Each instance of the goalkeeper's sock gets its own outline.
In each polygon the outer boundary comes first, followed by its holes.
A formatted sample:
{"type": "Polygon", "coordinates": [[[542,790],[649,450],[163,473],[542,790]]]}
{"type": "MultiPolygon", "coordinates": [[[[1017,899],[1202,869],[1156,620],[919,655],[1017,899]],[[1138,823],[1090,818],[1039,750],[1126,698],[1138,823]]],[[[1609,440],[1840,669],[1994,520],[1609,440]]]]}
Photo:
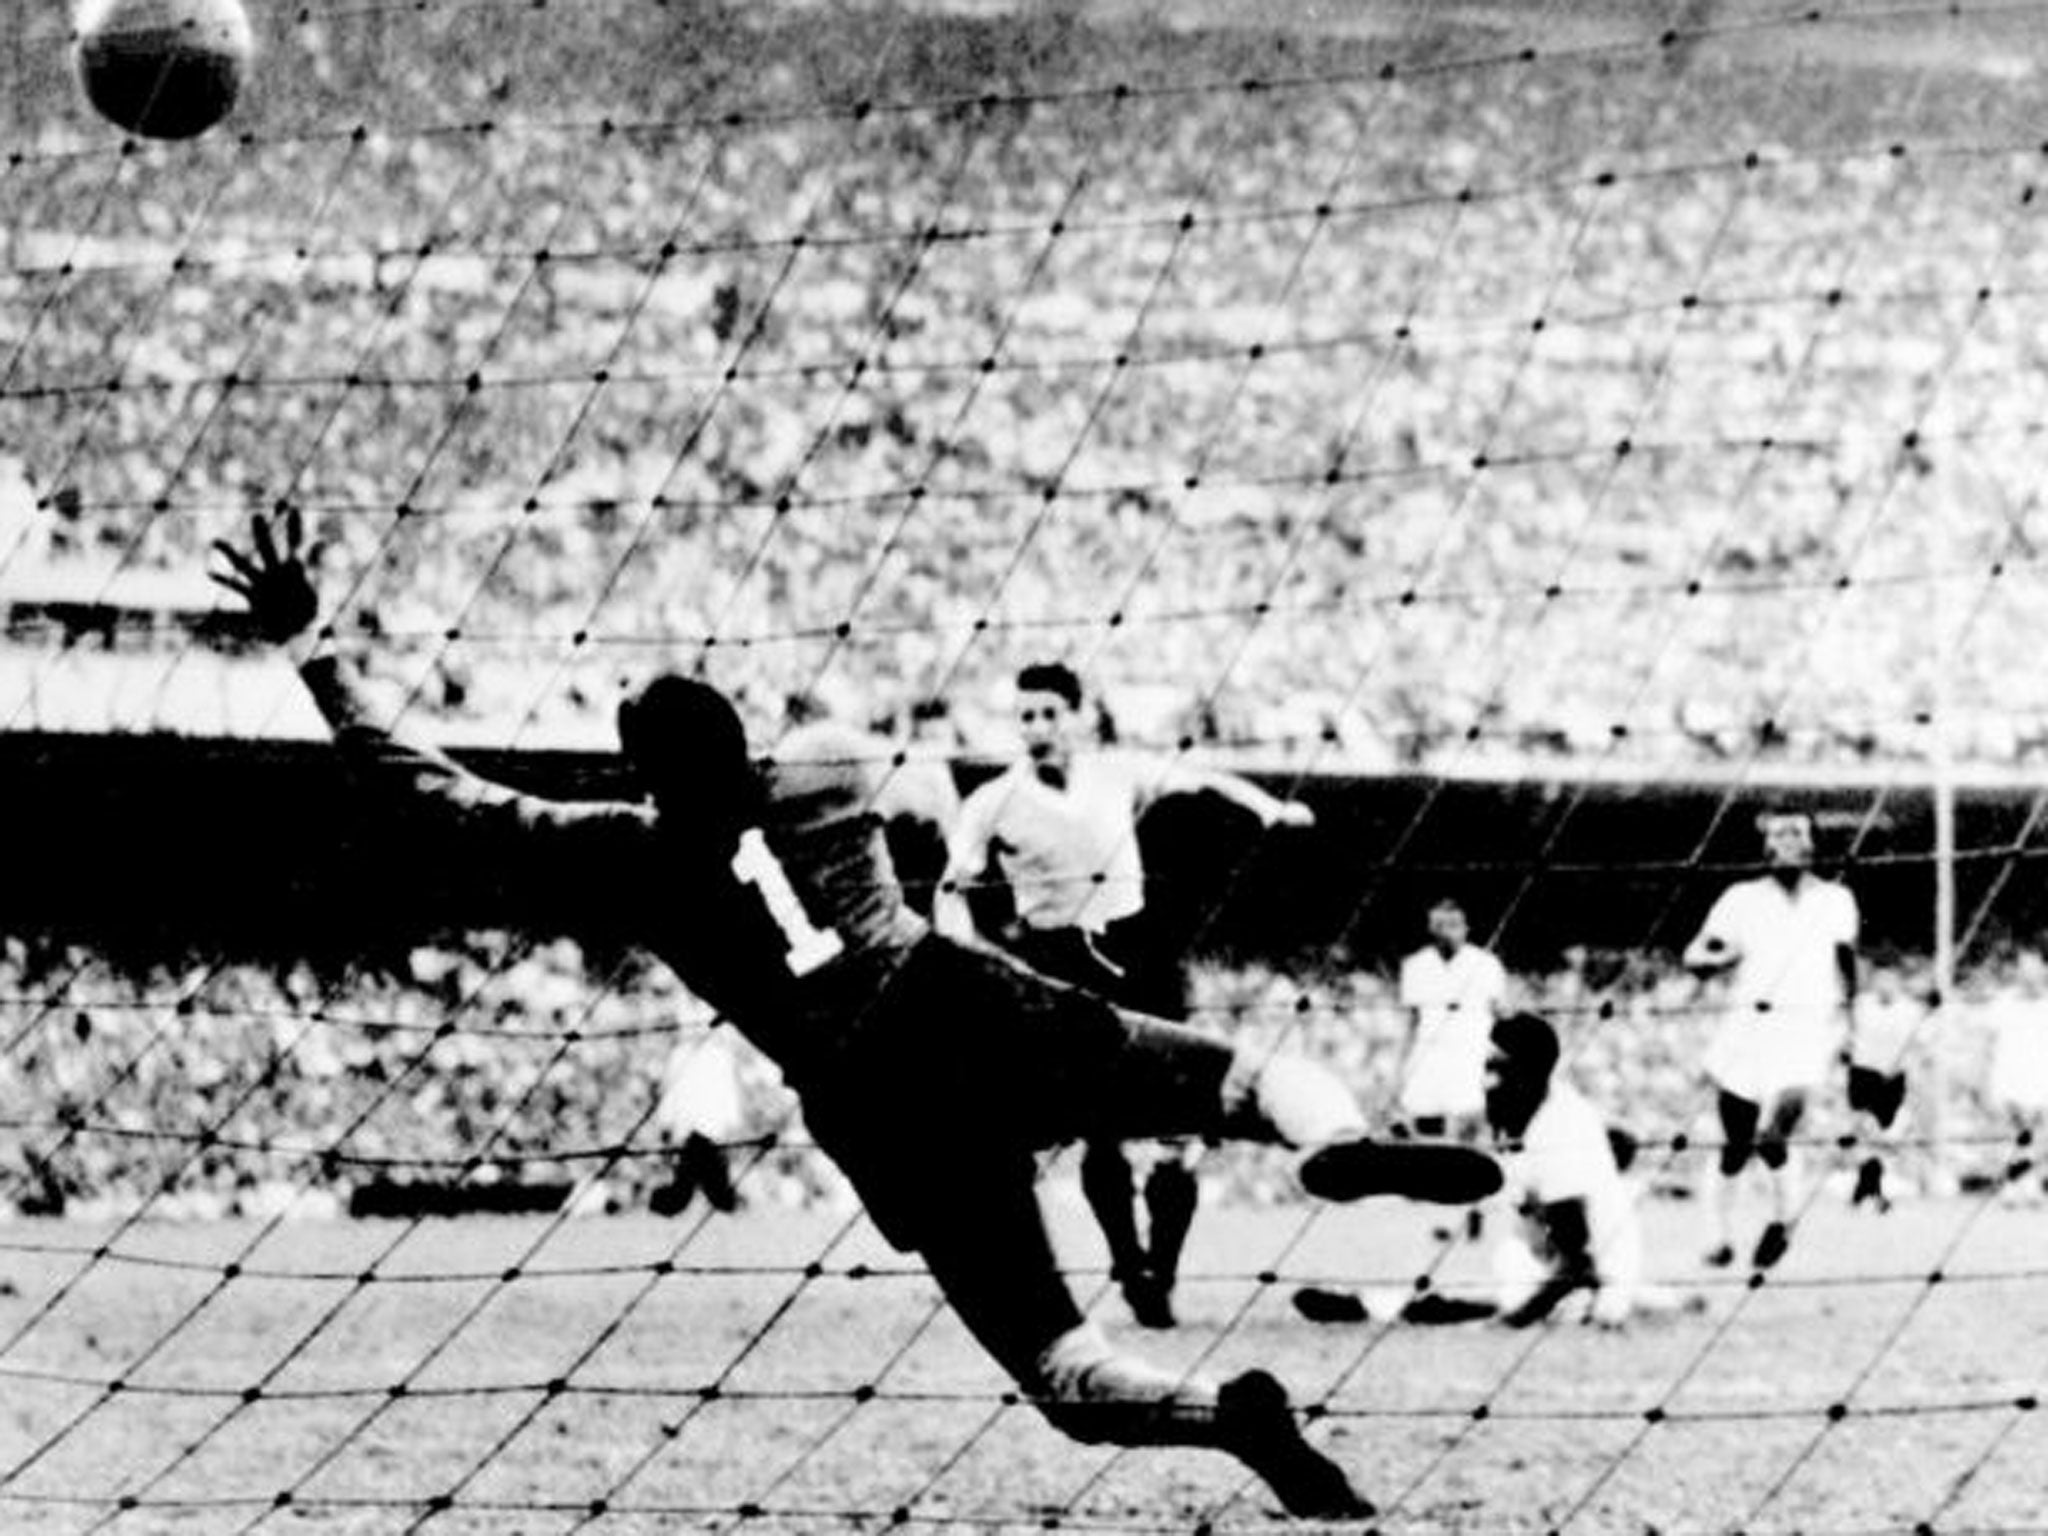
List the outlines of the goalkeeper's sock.
{"type": "Polygon", "coordinates": [[[1208,1377],[1170,1372],[1113,1350],[1097,1328],[1084,1324],[1061,1336],[1039,1359],[1040,1408],[1057,1428],[1085,1443],[1204,1447],[1229,1452],[1265,1480],[1290,1514],[1327,1519],[1364,1518],[1373,1507],[1353,1489],[1343,1470],[1304,1440],[1281,1383],[1265,1371],[1248,1371],[1218,1386],[1208,1377]]]}
{"type": "Polygon", "coordinates": [[[1300,1057],[1277,1055],[1263,1060],[1240,1052],[1227,1074],[1222,1090],[1225,1134],[1298,1147],[1314,1147],[1363,1133],[1366,1121],[1354,1095],[1332,1072],[1300,1057]]]}

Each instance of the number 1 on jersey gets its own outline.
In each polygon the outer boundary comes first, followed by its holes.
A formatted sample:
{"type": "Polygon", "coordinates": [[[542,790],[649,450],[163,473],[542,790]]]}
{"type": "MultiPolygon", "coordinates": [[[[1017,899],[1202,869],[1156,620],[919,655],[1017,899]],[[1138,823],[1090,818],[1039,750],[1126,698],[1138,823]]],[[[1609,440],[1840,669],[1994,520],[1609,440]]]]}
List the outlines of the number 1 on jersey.
{"type": "Polygon", "coordinates": [[[838,956],[844,949],[842,938],[833,930],[814,926],[785,870],[758,829],[752,827],[742,833],[730,867],[738,881],[756,890],[786,943],[786,960],[791,976],[801,978],[838,956]]]}

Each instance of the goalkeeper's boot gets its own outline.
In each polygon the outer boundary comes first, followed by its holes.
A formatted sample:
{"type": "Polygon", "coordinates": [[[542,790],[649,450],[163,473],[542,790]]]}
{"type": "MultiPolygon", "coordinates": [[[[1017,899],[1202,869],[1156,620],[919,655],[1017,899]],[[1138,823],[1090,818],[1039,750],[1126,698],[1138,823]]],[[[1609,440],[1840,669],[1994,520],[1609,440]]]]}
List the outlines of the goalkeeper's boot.
{"type": "Polygon", "coordinates": [[[1265,1370],[1250,1370],[1221,1385],[1217,1403],[1218,1444],[1260,1475],[1291,1516],[1325,1520],[1363,1520],[1373,1516],[1374,1506],[1354,1489],[1341,1467],[1310,1445],[1301,1434],[1283,1385],[1265,1370]]]}
{"type": "Polygon", "coordinates": [[[1377,1141],[1360,1136],[1332,1143],[1308,1155],[1299,1166],[1300,1182],[1310,1194],[1329,1201],[1352,1201],[1385,1194],[1435,1204],[1466,1205],[1485,1199],[1502,1188],[1503,1176],[1498,1160],[1479,1149],[1450,1143],[1377,1141]]]}

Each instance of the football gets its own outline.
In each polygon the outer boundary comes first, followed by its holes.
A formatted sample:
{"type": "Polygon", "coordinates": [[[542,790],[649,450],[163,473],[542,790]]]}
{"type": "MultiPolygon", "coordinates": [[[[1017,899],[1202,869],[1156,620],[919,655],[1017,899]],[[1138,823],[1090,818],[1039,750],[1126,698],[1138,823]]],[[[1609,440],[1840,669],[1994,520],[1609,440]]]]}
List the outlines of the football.
{"type": "Polygon", "coordinates": [[[84,0],[75,18],[75,63],[82,90],[95,109],[117,127],[145,137],[176,140],[200,135],[228,115],[240,95],[253,50],[252,28],[239,0],[84,0]]]}

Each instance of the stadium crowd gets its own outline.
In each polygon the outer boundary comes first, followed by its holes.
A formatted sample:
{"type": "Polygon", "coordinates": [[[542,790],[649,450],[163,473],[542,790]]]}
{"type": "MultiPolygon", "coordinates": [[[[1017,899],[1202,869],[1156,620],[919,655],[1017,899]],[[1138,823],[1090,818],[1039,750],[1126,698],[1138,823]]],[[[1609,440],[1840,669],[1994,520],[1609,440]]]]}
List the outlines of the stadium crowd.
{"type": "MultiPolygon", "coordinates": [[[[694,29],[709,7],[593,7],[589,21],[459,5],[285,27],[264,66],[296,80],[196,147],[118,153],[68,91],[16,102],[0,347],[10,358],[0,502],[10,641],[0,648],[0,720],[13,727],[216,729],[258,662],[203,651],[189,622],[151,631],[158,668],[120,666],[37,593],[180,607],[149,583],[197,579],[208,543],[280,502],[303,508],[327,544],[339,622],[424,667],[428,712],[524,743],[603,731],[621,677],[698,658],[767,721],[804,699],[953,700],[951,747],[986,749],[1016,650],[1061,651],[1104,680],[1126,740],[1218,744],[1333,768],[1624,757],[1664,772],[1707,758],[1915,758],[1937,701],[1962,759],[2009,766],[2048,746],[2048,683],[2031,663],[2039,576],[2025,526],[2044,441],[2010,380],[2040,375],[2044,247],[2010,238],[2035,174],[2039,83],[1931,92],[1909,71],[1872,71],[1857,91],[1788,92],[1778,72],[1561,55],[1389,73],[1364,43],[1144,30],[1077,41],[1063,21],[901,22],[888,47],[856,56],[825,21],[694,29]]],[[[9,1117],[36,1126],[7,1176],[14,1204],[173,1189],[231,1201],[404,1160],[552,1161],[632,1187],[659,1056],[695,1013],[667,991],[589,986],[579,957],[552,947],[503,966],[433,950],[334,988],[305,966],[136,974],[14,943],[4,955],[9,1117]]],[[[1664,965],[1522,978],[1600,1097],[1649,1130],[1687,1123],[1695,1019],[1664,965]]],[[[1243,1029],[1300,1029],[1371,1098],[1397,1012],[1382,977],[1203,970],[1197,1014],[1243,1029]]],[[[1986,1118],[1956,1069],[1950,1132],[1986,1118]]],[[[1943,1054],[1968,1054],[1960,1019],[1936,1031],[1943,1054]]]]}
{"type": "MultiPolygon", "coordinates": [[[[1964,758],[2010,765],[2048,745],[2048,709],[2023,618],[2038,598],[2024,511],[2041,479],[2040,438],[2007,381],[2039,374],[2041,249],[2006,237],[2028,196],[2039,85],[1926,92],[1909,72],[1874,71],[1857,92],[1789,93],[1775,72],[1561,58],[1397,74],[1337,42],[1135,32],[1094,57],[1018,22],[903,28],[866,76],[827,27],[682,31],[705,8],[606,8],[604,48],[553,12],[524,52],[430,6],[390,38],[339,20],[283,33],[266,67],[304,77],[237,120],[248,136],[118,160],[70,101],[21,108],[37,129],[9,174],[4,344],[16,385],[0,546],[17,596],[41,581],[113,596],[151,573],[195,571],[208,541],[281,500],[308,509],[351,595],[339,621],[418,652],[431,710],[525,736],[585,729],[650,659],[702,656],[765,716],[808,691],[973,698],[1052,637],[1096,676],[1121,679],[1128,731],[1359,766],[1566,754],[1639,759],[1917,757],[1938,699],[1964,758]]],[[[8,651],[7,717],[26,724],[116,697],[84,648],[8,651]]],[[[184,655],[145,691],[145,723],[208,727],[212,661],[184,655]]]]}
{"type": "MultiPolygon", "coordinates": [[[[657,1112],[666,1058],[699,1048],[713,1020],[659,968],[632,959],[602,965],[565,939],[534,945],[495,933],[341,969],[290,963],[119,964],[76,948],[6,940],[0,954],[0,1180],[0,1211],[89,1215],[146,1209],[161,1217],[333,1212],[373,1186],[564,1187],[588,1208],[641,1208],[667,1178],[672,1144],[657,1112]]],[[[1514,996],[1558,1021],[1571,1078],[1645,1145],[1653,1188],[1691,1196],[1712,1156],[1698,1064],[1712,1019],[1675,963],[1569,952],[1552,971],[1516,975],[1514,996]]],[[[1949,1016],[1913,1026],[1910,1051],[1914,1083],[1900,1189],[1947,1187],[1959,1178],[1998,1179],[2014,1142],[2011,1112],[1988,1087],[1992,1060],[2018,1029],[2041,1031],[2044,966],[2026,953],[1972,972],[1949,1016]]],[[[1367,970],[1298,974],[1263,965],[1198,964],[1193,971],[1193,1018],[1241,1040],[1305,1050],[1335,1068],[1382,1124],[1393,1120],[1405,1017],[1392,977],[1367,970]]],[[[742,1198],[767,1205],[843,1199],[843,1184],[810,1146],[793,1100],[767,1062],[735,1042],[743,1106],[732,1157],[742,1198]]],[[[1207,1160],[1204,1177],[1222,1197],[1263,1203],[1295,1195],[1287,1160],[1241,1148],[1207,1160]]],[[[1840,1102],[1823,1102],[1807,1133],[1824,1146],[1849,1123],[1840,1102]]],[[[1904,997],[1919,996],[1925,975],[1893,971],[1904,997]]]]}

